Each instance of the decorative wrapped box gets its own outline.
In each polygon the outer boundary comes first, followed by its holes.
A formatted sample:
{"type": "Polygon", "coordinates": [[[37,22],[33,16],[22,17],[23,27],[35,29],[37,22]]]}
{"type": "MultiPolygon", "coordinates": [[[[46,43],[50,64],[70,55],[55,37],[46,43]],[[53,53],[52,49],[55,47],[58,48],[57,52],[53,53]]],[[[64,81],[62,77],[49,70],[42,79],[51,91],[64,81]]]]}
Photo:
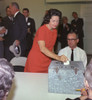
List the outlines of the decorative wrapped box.
{"type": "Polygon", "coordinates": [[[52,61],[49,67],[48,72],[48,91],[52,93],[57,93],[72,94],[80,94],[80,92],[78,91],[76,91],[76,89],[80,89],[84,87],[84,74],[83,76],[84,71],[84,67],[82,62],[80,61],[71,61],[69,65],[65,65],[61,62],[57,61],[52,61]]]}

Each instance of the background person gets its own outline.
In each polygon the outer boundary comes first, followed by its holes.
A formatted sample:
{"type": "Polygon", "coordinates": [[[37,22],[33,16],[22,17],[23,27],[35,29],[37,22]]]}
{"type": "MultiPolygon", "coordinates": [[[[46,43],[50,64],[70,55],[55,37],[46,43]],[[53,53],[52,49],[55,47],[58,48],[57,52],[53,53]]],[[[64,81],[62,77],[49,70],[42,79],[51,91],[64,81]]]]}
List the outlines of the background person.
{"type": "Polygon", "coordinates": [[[84,39],[84,34],[83,27],[84,23],[82,18],[79,18],[77,12],[73,12],[72,14],[73,18],[74,18],[71,22],[72,31],[78,34],[79,40],[80,40],[78,44],[79,47],[83,49],[84,48],[83,37],[84,39]]]}
{"type": "Polygon", "coordinates": [[[19,5],[15,2],[12,2],[9,7],[12,15],[13,15],[14,19],[13,17],[13,32],[11,38],[12,43],[11,41],[12,45],[13,44],[15,40],[16,43],[16,46],[20,45],[21,47],[21,56],[25,56],[26,54],[26,40],[27,28],[26,21],[24,15],[20,13],[19,9],[19,5]]]}
{"type": "Polygon", "coordinates": [[[6,33],[6,28],[4,26],[3,29],[1,25],[0,27],[0,58],[4,58],[4,44],[3,46],[4,37],[3,39],[4,33],[6,33]]]}
{"type": "Polygon", "coordinates": [[[8,31],[7,35],[4,36],[4,58],[5,58],[9,61],[13,58],[13,54],[11,53],[9,49],[10,45],[12,45],[12,38],[11,40],[13,32],[12,27],[13,29],[12,25],[13,27],[13,17],[10,10],[9,6],[7,6],[6,9],[6,16],[4,17],[2,22],[4,27],[7,29],[8,29],[8,31]]]}
{"type": "Polygon", "coordinates": [[[2,19],[3,19],[1,15],[0,17],[0,26],[2,26],[2,19]]]}
{"type": "Polygon", "coordinates": [[[81,89],[81,94],[83,95],[78,98],[72,99],[68,98],[65,100],[92,100],[92,58],[91,60],[87,67],[86,68],[85,72],[84,73],[84,80],[85,78],[84,82],[85,88],[81,89]]]}
{"type": "Polygon", "coordinates": [[[7,97],[9,92],[12,85],[12,83],[14,76],[14,71],[11,64],[8,62],[6,62],[8,61],[4,59],[0,59],[0,100],[6,100],[6,96],[7,97]]]}
{"type": "Polygon", "coordinates": [[[28,54],[32,47],[33,43],[34,33],[35,35],[36,29],[35,22],[33,18],[29,17],[29,9],[27,8],[23,8],[23,15],[25,16],[27,27],[27,32],[26,37],[27,45],[26,56],[28,56],[28,54]]]}
{"type": "Polygon", "coordinates": [[[48,13],[47,13],[44,18],[44,22],[45,24],[41,26],[38,30],[34,39],[33,45],[31,50],[28,56],[27,61],[25,67],[25,72],[35,72],[42,73],[46,73],[48,72],[48,68],[52,58],[53,59],[54,59],[65,62],[67,61],[67,57],[63,56],[65,55],[59,56],[54,53],[53,52],[53,48],[56,41],[57,35],[57,31],[56,29],[59,23],[59,21],[61,17],[61,12],[59,10],[55,9],[50,9],[49,11],[48,9],[48,13]]]}
{"type": "Polygon", "coordinates": [[[71,31],[71,26],[68,22],[68,18],[65,16],[63,16],[62,20],[62,24],[59,25],[58,30],[58,37],[61,44],[61,48],[63,48],[67,46],[68,45],[67,42],[67,36],[70,31],[71,31]]]}

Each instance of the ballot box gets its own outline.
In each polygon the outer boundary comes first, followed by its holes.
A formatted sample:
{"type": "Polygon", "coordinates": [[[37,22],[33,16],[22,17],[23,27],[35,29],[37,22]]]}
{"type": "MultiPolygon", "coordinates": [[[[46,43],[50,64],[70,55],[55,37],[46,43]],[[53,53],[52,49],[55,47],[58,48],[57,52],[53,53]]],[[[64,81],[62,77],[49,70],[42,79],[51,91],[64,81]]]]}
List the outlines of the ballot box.
{"type": "Polygon", "coordinates": [[[84,74],[83,76],[84,72],[84,67],[82,62],[80,61],[71,61],[69,65],[65,65],[61,62],[57,61],[52,61],[48,69],[48,92],[54,93],[58,93],[71,94],[80,94],[80,91],[76,91],[76,89],[80,89],[84,87],[84,74]]]}

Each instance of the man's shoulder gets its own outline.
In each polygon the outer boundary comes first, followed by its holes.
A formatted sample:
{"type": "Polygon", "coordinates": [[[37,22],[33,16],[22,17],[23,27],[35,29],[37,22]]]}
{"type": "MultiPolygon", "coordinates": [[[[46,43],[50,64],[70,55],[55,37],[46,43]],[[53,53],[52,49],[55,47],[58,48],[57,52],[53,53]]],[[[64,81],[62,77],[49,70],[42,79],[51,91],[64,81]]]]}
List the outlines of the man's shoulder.
{"type": "Polygon", "coordinates": [[[5,16],[3,19],[3,21],[5,21],[9,19],[8,16],[5,16]]]}
{"type": "Polygon", "coordinates": [[[73,18],[71,22],[75,22],[75,20],[73,18]]]}
{"type": "Polygon", "coordinates": [[[71,26],[71,24],[69,23],[66,24],[69,26],[71,26]]]}
{"type": "Polygon", "coordinates": [[[30,20],[35,20],[33,18],[29,17],[27,18],[30,20]]]}
{"type": "Polygon", "coordinates": [[[34,22],[34,19],[30,17],[28,17],[28,21],[34,22]]]}
{"type": "Polygon", "coordinates": [[[23,14],[21,12],[17,12],[19,13],[15,16],[17,17],[21,17],[25,18],[23,14]]]}
{"type": "Polygon", "coordinates": [[[26,22],[25,18],[23,14],[19,12],[16,16],[15,19],[20,22],[23,21],[24,23],[24,20],[26,24],[26,22]]]}
{"type": "Polygon", "coordinates": [[[59,50],[58,54],[59,56],[63,54],[66,54],[69,49],[68,45],[67,47],[63,48],[64,49],[59,50]]]}
{"type": "Polygon", "coordinates": [[[78,18],[79,21],[83,21],[83,18],[78,18]]]}
{"type": "Polygon", "coordinates": [[[85,50],[84,50],[79,47],[76,48],[82,53],[86,53],[85,50]]]}
{"type": "Polygon", "coordinates": [[[69,50],[69,46],[66,47],[61,49],[59,52],[69,50]]]}

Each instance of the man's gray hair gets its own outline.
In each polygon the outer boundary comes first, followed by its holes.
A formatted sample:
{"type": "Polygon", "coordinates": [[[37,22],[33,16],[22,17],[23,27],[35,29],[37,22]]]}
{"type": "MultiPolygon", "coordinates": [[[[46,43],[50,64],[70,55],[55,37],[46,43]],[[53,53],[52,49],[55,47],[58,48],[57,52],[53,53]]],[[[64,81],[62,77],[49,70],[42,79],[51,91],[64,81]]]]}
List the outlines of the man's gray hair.
{"type": "Polygon", "coordinates": [[[86,79],[89,85],[90,89],[92,89],[92,58],[91,60],[87,67],[85,71],[85,75],[84,73],[85,76],[85,80],[86,79]]]}
{"type": "Polygon", "coordinates": [[[67,34],[75,34],[77,39],[79,39],[79,38],[78,34],[74,32],[71,32],[67,34]]]}
{"type": "Polygon", "coordinates": [[[15,8],[19,9],[19,6],[17,2],[12,2],[11,5],[17,7],[15,8]]]}
{"type": "Polygon", "coordinates": [[[5,59],[0,59],[0,100],[2,100],[7,92],[9,92],[10,89],[12,85],[12,81],[14,77],[14,71],[12,65],[5,59]]]}

